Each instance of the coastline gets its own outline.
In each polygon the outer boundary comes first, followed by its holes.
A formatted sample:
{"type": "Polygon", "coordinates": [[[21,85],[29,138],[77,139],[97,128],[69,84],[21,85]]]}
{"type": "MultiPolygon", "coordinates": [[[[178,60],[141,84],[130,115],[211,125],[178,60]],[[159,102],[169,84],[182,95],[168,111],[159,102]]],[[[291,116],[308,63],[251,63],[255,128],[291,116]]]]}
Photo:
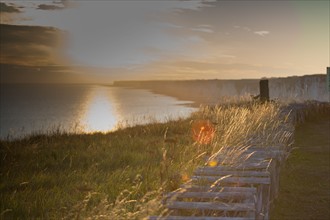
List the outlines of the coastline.
{"type": "MultiPolygon", "coordinates": [[[[192,176],[194,169],[198,166],[205,164],[205,160],[219,150],[227,147],[230,153],[227,158],[228,162],[235,162],[235,153],[240,154],[240,146],[255,146],[264,147],[281,145],[280,140],[285,141],[288,132],[283,126],[280,105],[271,102],[263,105],[255,104],[227,107],[216,110],[206,109],[199,114],[187,119],[181,119],[164,123],[154,123],[126,128],[105,134],[98,133],[90,134],[74,134],[56,133],[49,135],[36,135],[17,141],[0,141],[1,171],[2,184],[0,188],[1,198],[1,217],[10,219],[21,218],[59,218],[70,219],[78,215],[85,218],[95,218],[99,215],[105,216],[109,219],[127,219],[134,209],[138,217],[162,212],[161,199],[163,194],[177,189],[192,176]],[[209,144],[197,142],[192,134],[193,123],[202,119],[216,120],[215,123],[205,123],[209,126],[216,126],[217,137],[209,144]],[[150,200],[153,204],[154,210],[148,210],[150,200]],[[234,152],[232,146],[238,147],[234,152]],[[258,139],[253,139],[257,135],[258,139]]],[[[319,105],[313,105],[305,111],[299,105],[294,111],[303,111],[309,117],[314,115],[318,116],[320,112],[325,111],[329,112],[329,103],[325,106],[319,105]]],[[[287,119],[299,122],[298,112],[287,119]]]]}
{"type": "MultiPolygon", "coordinates": [[[[250,100],[252,96],[259,95],[259,83],[260,79],[223,80],[216,79],[210,80],[161,80],[139,81],[115,81],[112,86],[117,87],[144,89],[148,90],[154,93],[174,97],[180,100],[187,101],[193,101],[195,107],[199,107],[201,105],[214,105],[228,101],[240,101],[241,99],[250,100]]],[[[313,74],[315,75],[295,76],[280,78],[269,78],[269,84],[270,98],[274,100],[280,100],[290,102],[298,101],[299,102],[303,102],[309,100],[316,100],[322,102],[329,102],[329,93],[326,80],[326,74],[313,74]]]]}

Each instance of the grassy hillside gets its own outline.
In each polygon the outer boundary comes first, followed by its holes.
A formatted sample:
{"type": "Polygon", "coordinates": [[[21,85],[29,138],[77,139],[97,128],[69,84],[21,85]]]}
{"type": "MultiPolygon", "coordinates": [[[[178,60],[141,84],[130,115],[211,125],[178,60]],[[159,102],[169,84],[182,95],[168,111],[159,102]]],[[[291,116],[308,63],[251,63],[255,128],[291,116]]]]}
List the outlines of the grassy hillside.
{"type": "Polygon", "coordinates": [[[214,161],[206,160],[220,154],[226,158],[226,163],[239,163],[239,154],[250,146],[268,147],[278,145],[286,147],[291,134],[283,124],[288,118],[280,114],[281,105],[274,103],[269,103],[261,105],[256,103],[237,103],[214,107],[205,107],[188,119],[151,124],[129,128],[106,134],[64,134],[57,132],[51,135],[36,135],[15,141],[0,141],[1,170],[0,175],[1,180],[0,189],[0,211],[2,219],[23,219],[32,218],[55,219],[89,218],[96,219],[139,219],[152,214],[156,214],[163,211],[160,204],[162,193],[177,189],[182,182],[189,181],[189,177],[196,166],[202,164],[210,164],[214,165],[214,161]]]}

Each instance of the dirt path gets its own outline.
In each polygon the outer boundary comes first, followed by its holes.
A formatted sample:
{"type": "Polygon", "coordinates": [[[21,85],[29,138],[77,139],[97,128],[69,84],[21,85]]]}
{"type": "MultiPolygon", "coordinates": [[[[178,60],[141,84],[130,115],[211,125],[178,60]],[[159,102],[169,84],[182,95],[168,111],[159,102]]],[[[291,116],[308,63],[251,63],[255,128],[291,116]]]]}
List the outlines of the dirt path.
{"type": "Polygon", "coordinates": [[[275,203],[270,215],[271,219],[276,220],[289,219],[287,220],[300,219],[330,219],[330,143],[330,113],[317,119],[311,120],[297,127],[295,135],[295,143],[293,147],[297,148],[291,154],[281,172],[280,179],[280,190],[278,199],[275,203]]]}

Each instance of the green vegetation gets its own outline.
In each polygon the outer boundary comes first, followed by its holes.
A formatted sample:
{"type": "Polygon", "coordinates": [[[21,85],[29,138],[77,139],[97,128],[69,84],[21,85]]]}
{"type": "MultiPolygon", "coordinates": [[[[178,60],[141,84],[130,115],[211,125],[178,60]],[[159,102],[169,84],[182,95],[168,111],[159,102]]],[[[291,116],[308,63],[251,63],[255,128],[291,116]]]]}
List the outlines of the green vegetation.
{"type": "MultiPolygon", "coordinates": [[[[172,189],[177,186],[177,178],[171,178],[178,170],[183,156],[188,157],[193,156],[193,152],[187,150],[192,142],[189,137],[189,121],[181,120],[177,122],[169,122],[165,124],[150,124],[146,126],[138,126],[106,134],[62,134],[58,133],[46,136],[42,135],[33,136],[19,141],[7,142],[1,141],[1,207],[2,217],[9,218],[39,218],[56,219],[66,217],[70,219],[76,215],[94,211],[93,209],[105,198],[112,204],[123,190],[138,187],[130,196],[130,201],[141,197],[148,192],[159,189],[162,185],[160,175],[165,177],[163,161],[164,148],[168,149],[168,157],[173,157],[167,171],[168,187],[172,189]],[[175,143],[166,143],[162,137],[167,129],[167,136],[176,139],[175,143]]],[[[125,208],[130,209],[129,203],[125,208]]]]}
{"type": "Polygon", "coordinates": [[[277,220],[278,219],[300,219],[330,219],[330,168],[330,141],[329,137],[330,125],[330,116],[329,112],[323,115],[319,115],[319,118],[312,117],[309,121],[297,127],[295,135],[295,144],[292,146],[295,148],[287,160],[284,168],[281,172],[280,179],[280,190],[278,199],[275,203],[274,208],[271,213],[271,219],[277,220]]]}
{"type": "Polygon", "coordinates": [[[25,219],[29,218],[56,219],[88,218],[95,219],[140,219],[152,214],[158,214],[164,211],[161,206],[162,193],[174,190],[187,180],[196,166],[206,163],[213,163],[212,159],[220,155],[227,164],[240,162],[239,154],[252,145],[261,147],[280,146],[286,147],[291,136],[290,127],[283,126],[288,117],[280,113],[281,105],[274,103],[260,104],[248,102],[222,105],[217,107],[205,107],[189,118],[165,123],[155,123],[123,129],[107,134],[68,134],[57,132],[51,135],[35,135],[22,140],[10,141],[1,141],[0,154],[1,158],[0,211],[2,219],[25,219]]]}

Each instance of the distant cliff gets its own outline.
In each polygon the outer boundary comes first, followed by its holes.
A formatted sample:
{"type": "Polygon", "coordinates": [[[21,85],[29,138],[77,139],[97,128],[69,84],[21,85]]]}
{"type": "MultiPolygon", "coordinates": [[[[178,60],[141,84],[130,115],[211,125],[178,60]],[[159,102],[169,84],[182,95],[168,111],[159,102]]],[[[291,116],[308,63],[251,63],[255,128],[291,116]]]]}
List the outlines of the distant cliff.
{"type": "MultiPolygon", "coordinates": [[[[175,97],[179,99],[193,101],[199,104],[217,104],[221,98],[226,97],[238,96],[255,95],[259,94],[259,79],[244,79],[242,80],[198,80],[176,81],[115,81],[114,86],[126,87],[131,88],[146,89],[156,93],[162,94],[175,97]]],[[[329,101],[329,93],[326,86],[326,74],[317,74],[319,75],[296,76],[284,78],[273,78],[269,79],[270,99],[291,100],[301,101],[308,100],[329,101]]]]}
{"type": "Polygon", "coordinates": [[[329,92],[327,88],[326,81],[326,74],[320,74],[316,75],[310,75],[298,77],[278,78],[270,79],[270,95],[272,98],[285,99],[295,100],[299,101],[310,100],[316,100],[320,101],[329,102],[329,92]]]}

